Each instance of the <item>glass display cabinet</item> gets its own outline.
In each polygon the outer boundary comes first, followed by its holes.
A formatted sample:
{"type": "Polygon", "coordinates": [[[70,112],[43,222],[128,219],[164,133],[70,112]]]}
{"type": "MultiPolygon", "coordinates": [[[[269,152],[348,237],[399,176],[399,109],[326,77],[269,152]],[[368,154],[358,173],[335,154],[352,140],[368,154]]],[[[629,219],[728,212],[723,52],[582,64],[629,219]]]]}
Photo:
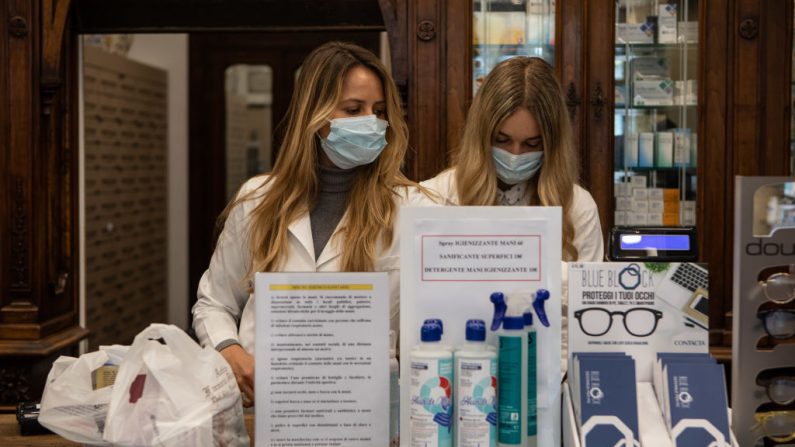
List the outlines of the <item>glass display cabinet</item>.
{"type": "Polygon", "coordinates": [[[663,2],[652,0],[619,0],[616,4],[614,80],[614,131],[615,139],[614,162],[614,226],[696,226],[698,95],[698,43],[697,0],[687,0],[663,2]]]}
{"type": "Polygon", "coordinates": [[[484,78],[497,63],[514,56],[534,56],[542,58],[554,65],[555,17],[555,0],[474,0],[473,5],[473,96],[484,78]]]}

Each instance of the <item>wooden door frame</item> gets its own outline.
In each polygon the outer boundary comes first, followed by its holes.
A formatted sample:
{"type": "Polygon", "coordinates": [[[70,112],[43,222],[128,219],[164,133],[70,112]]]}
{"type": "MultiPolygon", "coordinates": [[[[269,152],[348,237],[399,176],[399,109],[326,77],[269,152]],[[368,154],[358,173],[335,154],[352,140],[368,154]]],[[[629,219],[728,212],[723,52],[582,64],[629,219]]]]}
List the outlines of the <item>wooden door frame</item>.
{"type": "MultiPolygon", "coordinates": [[[[329,40],[341,40],[356,43],[378,54],[379,32],[364,32],[238,33],[206,33],[189,35],[189,143],[189,308],[195,303],[198,284],[209,263],[214,246],[216,219],[227,204],[226,187],[226,159],[224,81],[225,69],[235,64],[270,65],[273,70],[273,125],[274,131],[287,109],[293,85],[293,74],[303,59],[312,49],[329,40]]],[[[278,151],[278,144],[274,141],[273,152],[275,158],[278,151]]]]}

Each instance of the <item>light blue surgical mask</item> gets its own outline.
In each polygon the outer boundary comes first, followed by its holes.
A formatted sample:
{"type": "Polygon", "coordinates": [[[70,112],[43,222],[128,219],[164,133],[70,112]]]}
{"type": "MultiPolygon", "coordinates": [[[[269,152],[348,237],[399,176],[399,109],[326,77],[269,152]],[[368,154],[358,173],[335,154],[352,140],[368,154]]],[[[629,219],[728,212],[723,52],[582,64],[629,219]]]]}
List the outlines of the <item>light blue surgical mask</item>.
{"type": "Polygon", "coordinates": [[[492,155],[496,170],[497,177],[507,184],[512,185],[526,181],[533,177],[541,168],[543,155],[543,151],[534,151],[516,155],[497,147],[492,147],[492,155]]]}
{"type": "Polygon", "coordinates": [[[351,169],[355,167],[370,164],[376,160],[387,144],[385,137],[388,122],[377,118],[374,114],[365,116],[333,119],[330,125],[330,132],[327,138],[321,138],[321,146],[327,156],[336,167],[343,169],[351,169]]]}

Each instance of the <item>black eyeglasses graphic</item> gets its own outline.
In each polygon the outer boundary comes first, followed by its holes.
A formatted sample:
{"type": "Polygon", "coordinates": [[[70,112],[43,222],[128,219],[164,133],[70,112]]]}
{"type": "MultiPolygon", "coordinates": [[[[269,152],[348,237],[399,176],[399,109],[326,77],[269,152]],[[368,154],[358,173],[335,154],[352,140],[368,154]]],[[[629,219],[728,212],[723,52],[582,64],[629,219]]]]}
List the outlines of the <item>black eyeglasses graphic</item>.
{"type": "Polygon", "coordinates": [[[761,371],[758,375],[756,381],[757,385],[765,388],[767,395],[771,402],[781,405],[788,405],[795,402],[795,368],[775,368],[761,371]]]}
{"type": "Polygon", "coordinates": [[[663,316],[662,312],[654,309],[639,307],[624,311],[608,311],[607,309],[596,307],[592,307],[575,311],[574,316],[579,322],[581,330],[587,335],[597,337],[606,334],[611,328],[614,316],[619,315],[623,317],[623,323],[624,327],[628,333],[636,337],[646,337],[654,333],[659,321],[663,316]]]}
{"type": "Polygon", "coordinates": [[[762,320],[765,331],[772,337],[776,339],[787,339],[795,336],[795,309],[765,309],[757,311],[757,317],[762,320]]]}

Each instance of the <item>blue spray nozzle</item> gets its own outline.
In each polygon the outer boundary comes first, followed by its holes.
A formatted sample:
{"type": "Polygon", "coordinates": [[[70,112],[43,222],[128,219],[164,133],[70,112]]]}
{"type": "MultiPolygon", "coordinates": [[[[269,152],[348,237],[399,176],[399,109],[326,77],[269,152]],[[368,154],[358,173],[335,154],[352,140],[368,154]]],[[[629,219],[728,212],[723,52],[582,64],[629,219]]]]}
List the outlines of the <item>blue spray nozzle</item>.
{"type": "Polygon", "coordinates": [[[486,337],[485,321],[478,319],[471,319],[466,322],[465,331],[465,336],[467,341],[485,341],[486,337]]]}
{"type": "Polygon", "coordinates": [[[550,298],[550,292],[545,289],[538,289],[533,300],[532,306],[541,323],[546,327],[550,326],[549,320],[545,311],[544,302],[550,298]]]}
{"type": "Polygon", "coordinates": [[[524,325],[527,326],[532,326],[533,324],[533,315],[531,311],[528,311],[523,314],[524,325]]]}
{"type": "Polygon", "coordinates": [[[442,331],[441,327],[436,323],[432,322],[428,322],[423,324],[421,328],[421,342],[437,342],[441,340],[442,331]]]}
{"type": "Polygon", "coordinates": [[[432,323],[437,324],[440,328],[442,334],[444,333],[443,324],[441,319],[433,318],[431,319],[426,319],[424,320],[424,324],[432,323]]]}
{"type": "Polygon", "coordinates": [[[490,295],[490,300],[494,305],[494,313],[491,328],[492,331],[497,331],[500,327],[505,316],[507,310],[507,306],[505,302],[505,295],[501,292],[495,292],[490,295]]]}

